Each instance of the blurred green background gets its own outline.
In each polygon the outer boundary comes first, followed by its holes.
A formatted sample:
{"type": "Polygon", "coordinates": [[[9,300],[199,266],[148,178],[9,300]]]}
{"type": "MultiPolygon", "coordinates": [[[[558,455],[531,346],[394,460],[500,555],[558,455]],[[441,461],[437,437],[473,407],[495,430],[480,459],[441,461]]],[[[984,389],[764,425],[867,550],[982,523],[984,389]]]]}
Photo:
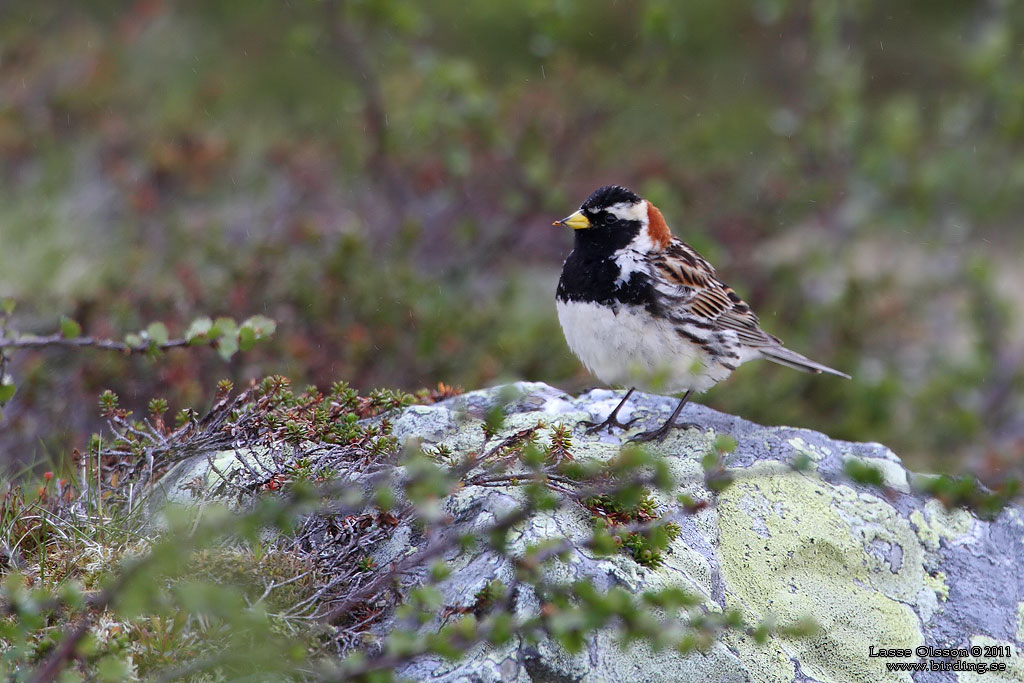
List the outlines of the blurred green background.
{"type": "Polygon", "coordinates": [[[702,251],[761,315],[763,325],[798,351],[855,375],[853,382],[810,376],[764,363],[747,365],[700,400],[757,422],[818,428],[842,439],[884,441],[916,468],[1000,471],[1019,466],[1024,445],[1024,269],[1024,51],[1024,5],[1011,2],[912,1],[526,0],[518,3],[378,0],[259,2],[197,0],[77,3],[0,1],[0,293],[20,302],[11,326],[25,332],[53,332],[62,312],[81,322],[86,333],[119,338],[160,319],[177,335],[197,315],[269,315],[280,323],[274,341],[224,364],[211,349],[171,352],[156,361],[91,351],[16,353],[10,370],[20,388],[0,424],[0,460],[59,458],[98,428],[96,394],[109,386],[140,414],[151,397],[167,397],[173,410],[209,405],[216,381],[286,373],[299,385],[346,380],[360,388],[387,386],[411,390],[444,382],[471,389],[513,379],[543,380],[573,391],[596,385],[567,350],[555,316],[552,291],[572,237],[550,226],[605,182],[630,185],[662,208],[676,234],[702,251]]]}

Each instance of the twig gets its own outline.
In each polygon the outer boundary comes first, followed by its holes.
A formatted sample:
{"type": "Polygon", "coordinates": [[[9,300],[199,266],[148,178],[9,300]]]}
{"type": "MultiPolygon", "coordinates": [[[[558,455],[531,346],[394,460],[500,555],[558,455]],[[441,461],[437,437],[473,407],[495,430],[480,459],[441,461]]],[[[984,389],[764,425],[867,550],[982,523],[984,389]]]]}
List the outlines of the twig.
{"type": "MultiPolygon", "coordinates": [[[[5,311],[0,311],[0,341],[2,341],[6,338],[8,322],[9,322],[10,314],[5,311]]],[[[7,356],[3,352],[3,347],[0,345],[0,383],[1,385],[6,374],[6,368],[8,360],[7,356]]]]}
{"type": "MultiPolygon", "coordinates": [[[[333,607],[323,619],[329,623],[335,623],[344,617],[352,607],[375,595],[396,578],[412,568],[422,566],[425,562],[438,556],[457,543],[457,535],[451,532],[444,535],[437,541],[428,545],[423,549],[408,556],[400,562],[395,563],[390,570],[380,575],[359,589],[351,592],[341,603],[333,607]]],[[[530,517],[535,511],[531,505],[525,505],[517,511],[508,515],[487,530],[491,533],[505,531],[530,517]]]]}
{"type": "MultiPolygon", "coordinates": [[[[458,544],[460,534],[450,530],[421,550],[407,556],[401,561],[394,564],[391,568],[363,586],[351,592],[325,615],[324,620],[329,623],[335,623],[344,617],[351,608],[363,601],[377,594],[396,578],[412,569],[424,566],[425,562],[441,555],[446,551],[458,544]]],[[[637,477],[627,480],[581,489],[567,496],[562,504],[624,489],[625,487],[649,484],[651,477],[637,477]]],[[[507,531],[537,512],[533,504],[524,504],[516,511],[507,515],[487,529],[486,536],[507,531]]]]}
{"type": "Polygon", "coordinates": [[[148,352],[153,349],[164,350],[188,346],[190,341],[184,338],[169,340],[163,343],[145,343],[134,345],[114,340],[86,336],[69,338],[65,337],[59,332],[48,336],[24,336],[9,338],[0,336],[0,349],[9,348],[20,349],[54,347],[87,348],[95,348],[120,352],[126,354],[139,354],[148,352]]]}

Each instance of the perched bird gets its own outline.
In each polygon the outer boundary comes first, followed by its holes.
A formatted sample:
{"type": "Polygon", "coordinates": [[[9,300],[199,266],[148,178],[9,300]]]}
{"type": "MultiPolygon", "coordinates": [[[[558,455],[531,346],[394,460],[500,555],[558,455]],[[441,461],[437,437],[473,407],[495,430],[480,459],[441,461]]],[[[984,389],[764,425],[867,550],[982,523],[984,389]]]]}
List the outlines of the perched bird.
{"type": "Polygon", "coordinates": [[[638,434],[632,441],[663,440],[692,393],[702,392],[728,377],[741,363],[762,358],[803,371],[850,377],[784,347],[779,339],[763,331],[750,307],[727,285],[720,280],[711,264],[689,246],[673,236],[662,214],[653,204],[622,186],[604,186],[592,193],[575,213],[553,224],[574,229],[575,246],[564,263],[556,294],[558,316],[568,344],[589,370],[606,384],[629,387],[627,394],[602,424],[588,423],[588,433],[615,427],[627,428],[634,422],[620,423],[617,415],[636,388],[683,395],[672,414],[661,427],[638,434]]]}

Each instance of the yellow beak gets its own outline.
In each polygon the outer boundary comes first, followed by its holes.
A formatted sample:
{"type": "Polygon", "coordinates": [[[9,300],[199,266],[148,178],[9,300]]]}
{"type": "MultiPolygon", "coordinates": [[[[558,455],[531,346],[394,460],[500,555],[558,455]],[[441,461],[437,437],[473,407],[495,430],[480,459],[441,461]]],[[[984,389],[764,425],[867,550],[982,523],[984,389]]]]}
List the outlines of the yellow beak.
{"type": "Polygon", "coordinates": [[[570,227],[575,230],[590,228],[591,224],[589,220],[581,211],[578,211],[559,221],[557,221],[552,225],[562,225],[570,227]]]}

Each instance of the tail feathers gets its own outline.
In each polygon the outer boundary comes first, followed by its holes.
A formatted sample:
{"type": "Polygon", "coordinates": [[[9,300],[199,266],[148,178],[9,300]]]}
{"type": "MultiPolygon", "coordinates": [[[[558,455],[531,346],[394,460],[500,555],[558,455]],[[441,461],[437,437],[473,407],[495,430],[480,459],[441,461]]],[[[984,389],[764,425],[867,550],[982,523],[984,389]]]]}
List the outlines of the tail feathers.
{"type": "Polygon", "coordinates": [[[800,354],[781,346],[774,346],[760,349],[764,358],[773,362],[801,371],[815,373],[825,373],[851,379],[851,376],[816,362],[800,354]]]}

